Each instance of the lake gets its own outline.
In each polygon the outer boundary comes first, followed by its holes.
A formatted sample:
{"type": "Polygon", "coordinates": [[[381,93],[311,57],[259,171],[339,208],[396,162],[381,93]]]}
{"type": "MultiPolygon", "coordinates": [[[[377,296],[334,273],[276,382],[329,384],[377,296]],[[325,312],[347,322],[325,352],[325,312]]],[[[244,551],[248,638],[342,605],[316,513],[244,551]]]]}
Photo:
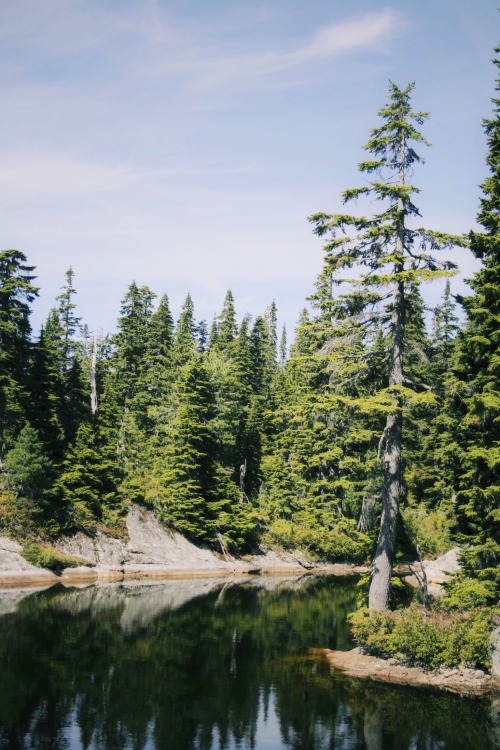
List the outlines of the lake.
{"type": "Polygon", "coordinates": [[[356,580],[343,578],[306,576],[301,578],[192,579],[95,585],[80,589],[56,586],[42,592],[0,591],[0,750],[36,749],[69,750],[388,750],[487,750],[499,747],[490,718],[491,702],[347,678],[332,672],[321,657],[307,653],[313,647],[348,649],[352,647],[345,616],[356,608],[356,580]]]}

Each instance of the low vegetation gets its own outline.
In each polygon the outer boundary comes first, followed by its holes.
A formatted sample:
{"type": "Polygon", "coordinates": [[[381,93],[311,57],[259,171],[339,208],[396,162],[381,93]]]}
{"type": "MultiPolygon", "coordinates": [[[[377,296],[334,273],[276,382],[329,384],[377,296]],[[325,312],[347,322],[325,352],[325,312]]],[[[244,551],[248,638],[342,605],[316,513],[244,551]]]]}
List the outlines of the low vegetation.
{"type": "Polygon", "coordinates": [[[436,606],[430,611],[417,604],[412,604],[408,608],[392,611],[370,613],[367,609],[360,610],[349,617],[353,635],[356,640],[368,653],[386,658],[395,657],[409,664],[430,668],[467,666],[487,670],[491,665],[490,659],[489,642],[496,615],[494,608],[482,608],[469,611],[454,611],[443,606],[436,606]]]}

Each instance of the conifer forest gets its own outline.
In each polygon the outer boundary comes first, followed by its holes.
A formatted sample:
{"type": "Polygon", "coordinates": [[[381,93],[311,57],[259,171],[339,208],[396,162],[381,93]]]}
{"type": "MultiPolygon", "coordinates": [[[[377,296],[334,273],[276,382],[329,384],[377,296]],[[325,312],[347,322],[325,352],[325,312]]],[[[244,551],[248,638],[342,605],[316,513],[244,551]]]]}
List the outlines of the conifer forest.
{"type": "Polygon", "coordinates": [[[69,267],[54,305],[40,331],[31,330],[31,306],[38,294],[35,269],[23,249],[0,252],[0,532],[20,540],[50,541],[79,530],[92,535],[98,528],[120,536],[127,507],[134,502],[154,510],[163,523],[202,545],[240,555],[269,545],[300,551],[312,560],[372,562],[369,611],[383,611],[392,603],[391,582],[393,566],[398,560],[437,557],[456,545],[462,546],[462,572],[455,582],[455,600],[490,611],[500,596],[499,414],[500,398],[499,322],[500,256],[500,100],[494,97],[492,115],[483,123],[488,152],[477,217],[479,229],[461,237],[426,228],[418,206],[418,178],[426,148],[426,113],[412,110],[413,83],[401,88],[391,83],[367,141],[357,186],[345,188],[334,213],[309,216],[312,229],[324,247],[324,264],[289,342],[277,325],[278,312],[273,302],[255,318],[242,314],[230,290],[212,323],[196,319],[196,302],[188,293],[177,321],[173,318],[166,291],[130,283],[123,296],[114,334],[94,334],[78,316],[78,280],[69,267]],[[465,297],[453,294],[453,247],[468,247],[481,264],[465,297]],[[421,286],[440,279],[444,289],[440,303],[431,310],[425,305],[421,286]]]}

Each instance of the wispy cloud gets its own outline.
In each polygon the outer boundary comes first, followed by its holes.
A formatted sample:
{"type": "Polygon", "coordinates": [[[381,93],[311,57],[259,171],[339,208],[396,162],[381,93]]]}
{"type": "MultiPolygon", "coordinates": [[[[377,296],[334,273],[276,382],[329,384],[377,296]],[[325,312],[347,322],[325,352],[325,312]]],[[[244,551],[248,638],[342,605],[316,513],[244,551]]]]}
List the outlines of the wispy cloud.
{"type": "Polygon", "coordinates": [[[178,50],[167,44],[163,50],[155,46],[154,55],[136,62],[136,70],[146,77],[170,77],[183,74],[191,78],[191,84],[198,88],[213,89],[231,86],[243,87],[251,85],[276,82],[277,77],[283,80],[283,75],[310,64],[329,60],[355,51],[376,49],[381,51],[390,38],[400,30],[403,24],[401,15],[389,7],[377,12],[362,14],[337,23],[331,23],[314,35],[312,39],[292,49],[236,52],[212,45],[203,45],[196,42],[179,54],[178,50]]]}

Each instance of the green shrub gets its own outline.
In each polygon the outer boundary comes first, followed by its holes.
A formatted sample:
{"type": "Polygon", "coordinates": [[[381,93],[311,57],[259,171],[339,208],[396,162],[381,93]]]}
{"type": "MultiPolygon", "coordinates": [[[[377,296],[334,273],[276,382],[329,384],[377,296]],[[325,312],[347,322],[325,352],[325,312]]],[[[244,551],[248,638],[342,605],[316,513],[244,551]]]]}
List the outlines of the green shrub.
{"type": "Polygon", "coordinates": [[[358,611],[349,616],[353,637],[367,652],[387,658],[397,656],[410,663],[432,668],[445,667],[455,667],[461,665],[486,669],[490,667],[489,652],[489,641],[493,625],[494,610],[483,608],[469,613],[448,611],[443,608],[430,612],[412,603],[410,607],[393,612],[369,613],[367,609],[358,611]]]}
{"type": "Polygon", "coordinates": [[[493,605],[498,598],[497,589],[494,581],[488,580],[465,579],[453,581],[449,587],[444,600],[445,605],[452,609],[463,610],[468,610],[484,606],[493,605]]]}
{"type": "Polygon", "coordinates": [[[414,538],[418,539],[422,555],[426,558],[435,558],[445,553],[452,547],[451,534],[452,521],[449,515],[446,511],[439,508],[428,511],[422,503],[416,507],[409,507],[403,510],[402,514],[404,522],[410,531],[414,538]]]}
{"type": "Polygon", "coordinates": [[[54,548],[36,543],[30,543],[24,546],[21,554],[27,561],[33,565],[51,570],[55,573],[59,573],[65,568],[78,566],[79,562],[70,557],[63,554],[54,548]]]}
{"type": "Polygon", "coordinates": [[[279,543],[287,549],[303,549],[308,551],[317,558],[330,561],[359,561],[365,559],[369,554],[372,542],[366,535],[357,531],[355,520],[346,518],[339,518],[328,528],[313,519],[309,519],[297,514],[294,522],[286,519],[277,519],[270,525],[269,530],[275,542],[279,543]]]}

